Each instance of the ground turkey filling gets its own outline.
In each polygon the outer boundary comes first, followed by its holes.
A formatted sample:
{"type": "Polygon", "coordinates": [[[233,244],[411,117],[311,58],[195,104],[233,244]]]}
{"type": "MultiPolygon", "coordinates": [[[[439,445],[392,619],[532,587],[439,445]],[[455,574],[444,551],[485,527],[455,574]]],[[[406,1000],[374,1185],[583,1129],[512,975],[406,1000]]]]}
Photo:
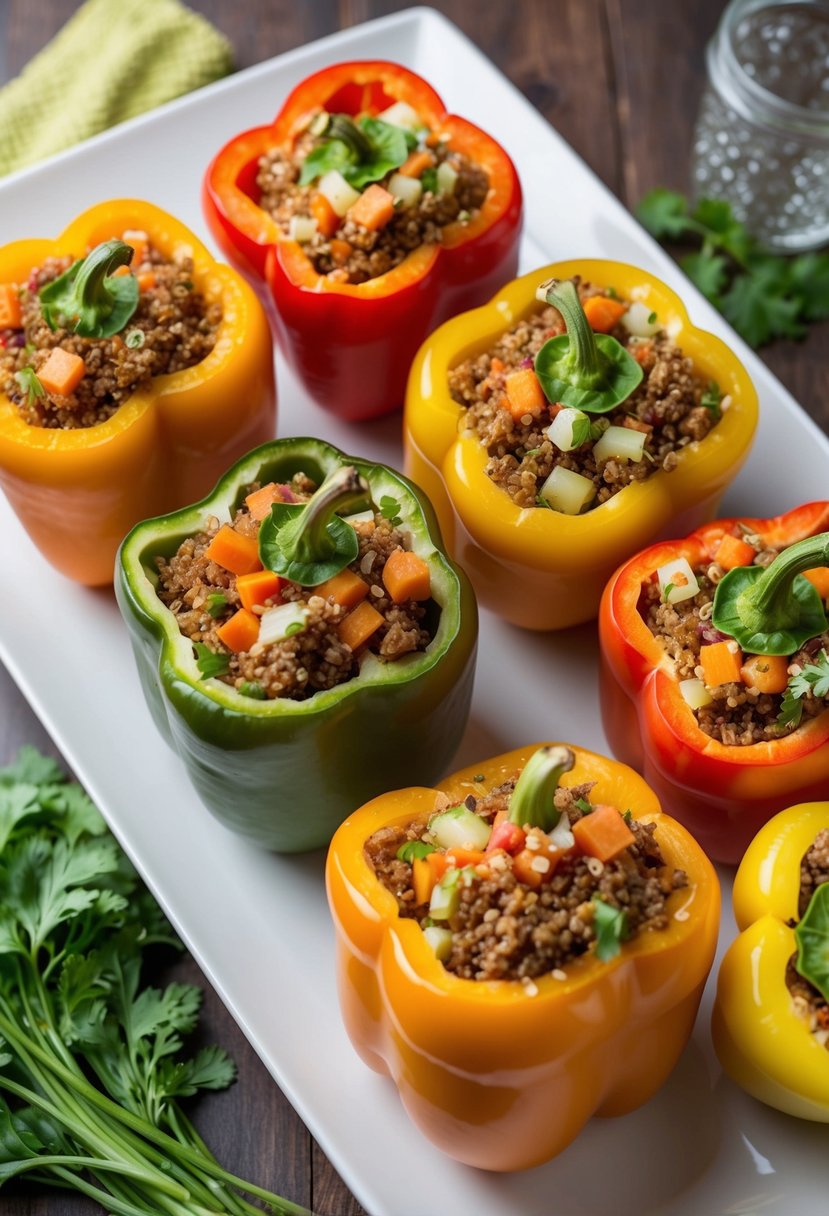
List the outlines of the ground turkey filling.
{"type": "MultiPolygon", "coordinates": [[[[325,275],[333,282],[358,284],[386,273],[398,265],[413,251],[423,244],[440,244],[444,226],[456,221],[467,222],[484,203],[490,190],[486,172],[459,152],[453,152],[445,142],[435,139],[429,150],[433,159],[430,169],[433,173],[441,163],[448,163],[458,174],[451,193],[425,187],[415,205],[398,205],[389,222],[373,231],[346,215],[329,237],[319,230],[303,246],[317,273],[325,275]]],[[[273,217],[285,235],[289,235],[292,217],[312,217],[313,183],[300,186],[298,180],[304,159],[317,141],[307,133],[299,139],[291,152],[276,147],[260,159],[257,185],[261,192],[259,205],[273,217]]],[[[377,184],[386,187],[389,174],[377,184]]]]}
{"type": "MultiPolygon", "coordinates": [[[[528,414],[515,419],[506,404],[506,377],[520,368],[530,367],[545,341],[566,332],[560,313],[551,306],[542,306],[497,340],[490,350],[465,360],[450,371],[448,381],[452,398],[466,409],[462,429],[477,436],[489,455],[485,473],[522,508],[547,505],[538,499],[540,488],[557,465],[591,479],[597,490],[592,506],[598,506],[632,482],[645,480],[660,470],[670,473],[676,465],[678,450],[705,437],[729,403],[727,398],[718,404],[718,392],[711,398],[714,387],[695,373],[692,361],[683,355],[663,329],[648,338],[632,337],[621,324],[609,331],[643,367],[643,381],[620,407],[602,416],[610,426],[629,426],[646,432],[645,455],[637,462],[613,458],[596,462],[592,440],[571,451],[560,451],[545,433],[555,413],[547,405],[538,415],[528,414]]],[[[602,289],[575,280],[581,300],[607,293],[602,289]]]]}
{"type": "MultiPolygon", "coordinates": [[[[206,551],[220,527],[218,520],[211,517],[205,530],[184,541],[170,559],[158,558],[160,600],[173,612],[181,632],[195,643],[205,644],[213,654],[228,656],[228,670],[217,677],[229,685],[260,698],[288,697],[300,701],[359,675],[359,656],[339,637],[338,630],[347,610],[309,589],[290,582],[283,586],[279,599],[268,599],[253,611],[260,614],[270,607],[291,601],[305,605],[307,612],[305,629],[270,645],[254,644],[250,650],[234,653],[221,643],[217,631],[241,606],[235,575],[207,557],[206,551]],[[215,617],[207,610],[217,592],[227,601],[215,617]]],[[[393,551],[404,547],[404,536],[378,512],[372,521],[356,522],[360,554],[349,568],[369,585],[368,600],[384,621],[368,642],[368,648],[382,660],[393,661],[408,653],[424,650],[432,638],[422,624],[426,605],[412,600],[395,605],[385,589],[382,574],[387,559],[393,551]]],[[[244,506],[236,512],[231,526],[242,535],[257,536],[259,524],[244,506]]],[[[297,474],[291,484],[294,501],[306,501],[316,487],[305,475],[297,474]]]]}
{"type": "Polygon", "coordinates": [[[222,313],[218,304],[209,304],[192,283],[193,261],[183,253],[169,260],[148,244],[142,262],[131,267],[141,286],[137,309],[121,333],[105,339],[83,338],[65,329],[51,330],[42,316],[38,290],[65,272],[72,264],[72,258],[50,258],[32,271],[28,283],[21,290],[22,328],[0,330],[0,390],[12,400],[26,423],[39,427],[65,429],[89,427],[108,420],[134,391],[144,386],[155,376],[180,371],[201,362],[213,348],[222,313]],[[83,358],[86,370],[77,388],[67,396],[28,392],[15,376],[30,367],[36,375],[56,346],[83,358]]]}
{"type": "MultiPolygon", "coordinates": [[[[798,974],[795,968],[795,955],[787,966],[786,981],[790,991],[796,1012],[807,1021],[811,1029],[829,1050],[829,1004],[815,987],[798,974]]],[[[823,829],[817,836],[801,862],[801,882],[799,898],[798,917],[803,916],[815,891],[820,885],[829,882],[829,830],[823,829]]]]}
{"type": "MultiPolygon", "coordinates": [[[[654,834],[656,827],[632,819],[628,822],[636,841],[607,864],[575,852],[560,860],[551,878],[533,889],[517,879],[509,855],[496,850],[491,860],[472,869],[468,885],[460,884],[460,906],[446,924],[452,933],[451,954],[443,961],[446,969],[462,978],[478,980],[530,980],[560,969],[587,952],[595,938],[593,896],[627,913],[628,938],[642,932],[667,928],[669,918],[665,902],[672,891],[687,886],[686,874],[665,864],[654,834]]],[[[429,904],[415,904],[411,865],[396,856],[401,845],[427,836],[427,824],[422,821],[379,829],[365,844],[366,857],[382,883],[396,898],[401,916],[418,920],[424,928],[429,922],[429,904]]],[[[489,822],[508,805],[515,783],[513,779],[480,799],[468,798],[465,805],[489,822]]],[[[576,800],[589,798],[592,782],[568,788],[558,787],[554,803],[574,824],[582,815],[576,800]]]]}
{"type": "MultiPolygon", "coordinates": [[[[665,603],[655,576],[643,586],[639,612],[675,663],[678,680],[701,678],[700,649],[702,645],[732,640],[713,627],[710,620],[716,586],[726,572],[715,560],[694,570],[700,589],[696,596],[675,604],[665,603]]],[[[796,729],[795,724],[782,725],[778,722],[784,694],[762,693],[746,683],[731,682],[707,689],[712,702],[694,711],[700,727],[705,733],[727,745],[747,745],[784,736],[796,729]]],[[[829,651],[828,631],[806,642],[789,660],[789,676],[797,675],[824,650],[829,651]]],[[[737,536],[756,549],[755,565],[768,566],[781,550],[766,546],[761,537],[738,525],[737,536]]],[[[829,701],[808,691],[801,699],[803,721],[813,717],[829,708],[829,701]]]]}

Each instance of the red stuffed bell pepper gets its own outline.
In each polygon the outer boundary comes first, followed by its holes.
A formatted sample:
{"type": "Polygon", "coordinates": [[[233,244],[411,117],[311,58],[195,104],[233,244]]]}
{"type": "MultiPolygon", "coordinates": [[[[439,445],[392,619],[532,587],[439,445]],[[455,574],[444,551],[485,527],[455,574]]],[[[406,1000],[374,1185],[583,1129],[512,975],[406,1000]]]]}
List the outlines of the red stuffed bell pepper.
{"type": "Polygon", "coordinates": [[[660,798],[717,861],[738,862],[752,837],[773,814],[794,803],[825,797],[829,784],[829,530],[829,502],[815,502],[770,519],[724,519],[702,527],[683,540],[660,543],[642,551],[617,571],[603,593],[599,622],[602,668],[601,704],[605,733],[616,757],[639,769],[660,798]]]}
{"type": "Polygon", "coordinates": [[[401,66],[381,60],[340,64],[318,71],[295,88],[272,124],[246,131],[229,142],[208,166],[202,199],[209,227],[228,258],[250,279],[268,305],[277,337],[287,360],[316,402],[347,420],[363,420],[390,412],[402,404],[408,368],[424,337],[447,318],[483,302],[516,273],[522,217],[521,187],[511,159],[493,139],[464,119],[448,114],[439,96],[424,80],[401,66]],[[477,202],[472,210],[463,207],[465,182],[477,202]]]}

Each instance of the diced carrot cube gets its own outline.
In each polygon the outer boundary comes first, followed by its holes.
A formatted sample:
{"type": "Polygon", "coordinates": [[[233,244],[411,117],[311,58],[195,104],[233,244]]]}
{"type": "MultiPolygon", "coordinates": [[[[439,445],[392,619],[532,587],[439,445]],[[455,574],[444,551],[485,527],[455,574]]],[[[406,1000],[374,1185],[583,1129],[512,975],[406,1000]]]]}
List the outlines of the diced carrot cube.
{"type": "Polygon", "coordinates": [[[217,635],[224,645],[235,652],[244,652],[249,650],[258,639],[260,626],[259,619],[248,610],[243,607],[217,630],[217,635]]]}
{"type": "Polygon", "coordinates": [[[436,851],[427,855],[425,859],[433,874],[436,883],[444,875],[449,867],[449,860],[445,852],[436,851]]]}
{"type": "Polygon", "coordinates": [[[239,533],[229,525],[225,524],[219,530],[210,543],[206,551],[207,558],[238,576],[252,573],[263,568],[259,556],[258,543],[256,539],[239,533]]]}
{"type": "Polygon", "coordinates": [[[804,576],[810,581],[824,600],[829,599],[829,567],[818,567],[804,572],[804,576]]]}
{"type": "Polygon", "coordinates": [[[269,570],[261,570],[238,576],[236,584],[242,605],[245,609],[252,611],[255,606],[263,606],[268,599],[278,599],[283,585],[283,580],[276,574],[269,570]]]}
{"type": "Polygon", "coordinates": [[[145,292],[150,290],[156,286],[156,274],[152,271],[147,271],[141,273],[136,276],[140,292],[145,292]]]}
{"type": "Polygon", "coordinates": [[[621,317],[627,310],[626,304],[602,295],[595,295],[587,298],[583,303],[583,308],[588,321],[595,332],[608,333],[617,325],[621,317]]]}
{"type": "Polygon", "coordinates": [[[395,202],[392,194],[374,182],[362,193],[357,201],[349,208],[348,215],[353,221],[371,231],[384,227],[391,219],[395,210],[395,202]]]}
{"type": "Polygon", "coordinates": [[[513,417],[517,420],[527,414],[536,415],[540,413],[546,404],[546,399],[537,376],[532,368],[525,368],[512,373],[506,377],[505,384],[508,408],[513,417]]]}
{"type": "Polygon", "coordinates": [[[337,266],[345,265],[352,253],[352,245],[347,241],[334,238],[330,242],[330,247],[332,259],[337,266]]]}
{"type": "Polygon", "coordinates": [[[742,682],[749,688],[755,688],[762,694],[779,694],[786,690],[789,679],[788,669],[789,661],[788,657],[780,656],[748,655],[741,667],[742,682]]]}
{"type": "Polygon", "coordinates": [[[9,328],[20,328],[22,324],[22,312],[19,294],[17,286],[12,284],[0,284],[0,329],[9,328]]]}
{"type": "Polygon", "coordinates": [[[597,858],[603,862],[611,860],[632,844],[635,838],[630,828],[616,807],[598,803],[590,813],[583,816],[572,825],[572,831],[578,847],[584,854],[597,858]]]}
{"type": "Polygon", "coordinates": [[[383,571],[383,582],[394,604],[400,604],[408,600],[422,601],[430,598],[431,592],[430,572],[427,562],[415,553],[402,549],[395,549],[386,561],[383,571]]]}
{"type": "Polygon", "coordinates": [[[270,483],[246,496],[245,502],[252,519],[262,520],[270,514],[271,507],[274,502],[285,502],[284,488],[276,483],[270,483]]]}
{"type": "Polygon", "coordinates": [[[416,905],[424,904],[430,900],[432,891],[436,883],[437,879],[432,868],[428,862],[429,854],[426,858],[415,858],[412,863],[412,883],[416,905]]]}
{"type": "Polygon", "coordinates": [[[342,642],[355,651],[365,644],[383,623],[383,616],[368,603],[363,601],[341,621],[338,627],[338,634],[342,642]]]}
{"type": "Polygon", "coordinates": [[[337,230],[341,224],[341,220],[326,196],[319,192],[313,192],[310,201],[310,209],[312,217],[316,220],[318,229],[323,237],[330,238],[337,230]]]}
{"type": "Polygon", "coordinates": [[[475,866],[487,860],[486,852],[471,848],[453,847],[447,850],[447,858],[452,861],[456,868],[460,869],[468,865],[475,866]]]}
{"type": "Polygon", "coordinates": [[[725,570],[751,565],[756,557],[756,551],[750,544],[731,534],[725,534],[721,540],[715,552],[715,561],[725,570]]]}
{"type": "Polygon", "coordinates": [[[348,610],[355,608],[368,595],[369,586],[361,577],[347,568],[338,574],[315,588],[314,593],[328,599],[348,610]]]}
{"type": "Polygon", "coordinates": [[[650,434],[653,429],[652,425],[646,423],[640,419],[627,414],[623,421],[623,426],[630,429],[646,434],[650,434]]]}
{"type": "Polygon", "coordinates": [[[76,389],[86,372],[86,368],[83,358],[56,346],[51,351],[47,359],[37,372],[38,378],[48,393],[61,396],[68,396],[76,389]]]}
{"type": "Polygon", "coordinates": [[[435,156],[427,149],[413,151],[397,171],[400,174],[408,177],[419,178],[426,169],[435,165],[435,156]]]}
{"type": "Polygon", "coordinates": [[[501,359],[496,356],[491,358],[490,363],[490,374],[499,374],[505,370],[506,365],[501,359]]]}
{"type": "Polygon", "coordinates": [[[742,653],[734,643],[723,641],[700,647],[700,663],[703,669],[703,679],[706,687],[713,688],[724,684],[741,681],[742,653]]]}

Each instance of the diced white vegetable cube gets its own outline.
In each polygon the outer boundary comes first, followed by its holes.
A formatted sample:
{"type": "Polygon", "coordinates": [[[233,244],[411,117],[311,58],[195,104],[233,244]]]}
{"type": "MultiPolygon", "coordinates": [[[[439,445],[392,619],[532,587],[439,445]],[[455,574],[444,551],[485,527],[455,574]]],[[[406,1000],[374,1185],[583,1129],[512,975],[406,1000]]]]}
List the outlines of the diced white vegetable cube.
{"type": "Polygon", "coordinates": [[[303,243],[309,242],[316,234],[318,230],[317,220],[307,216],[296,215],[291,217],[289,228],[289,235],[290,239],[303,243]]]}
{"type": "Polygon", "coordinates": [[[621,318],[621,324],[631,335],[639,337],[650,337],[661,328],[655,313],[650,307],[640,301],[634,301],[621,318]]]}
{"type": "Polygon", "coordinates": [[[450,194],[454,193],[458,175],[457,171],[447,162],[443,160],[436,170],[436,176],[438,189],[438,193],[443,194],[450,194]]]}
{"type": "Polygon", "coordinates": [[[609,426],[594,446],[593,451],[596,462],[606,461],[610,459],[640,461],[643,456],[646,434],[638,430],[622,426],[609,426]]]}
{"type": "Polygon", "coordinates": [[[330,170],[321,177],[318,186],[319,192],[324,195],[337,215],[341,217],[345,215],[349,208],[354,205],[360,197],[360,193],[349,184],[338,170],[330,170]]]}
{"type": "Polygon", "coordinates": [[[427,926],[423,931],[424,937],[439,961],[444,961],[448,958],[451,951],[452,939],[452,934],[451,930],[438,926],[427,926]]]}
{"type": "Polygon", "coordinates": [[[561,466],[557,466],[542,485],[539,494],[553,509],[569,515],[578,515],[585,506],[595,497],[596,487],[590,479],[561,466]]]}
{"type": "Polygon", "coordinates": [[[658,581],[662,599],[669,604],[675,604],[694,597],[699,592],[699,585],[696,577],[688,561],[684,558],[679,558],[658,568],[657,573],[658,581]]]}
{"type": "Polygon", "coordinates": [[[419,114],[407,103],[399,100],[376,116],[381,121],[413,131],[419,129],[423,124],[419,114]]]}
{"type": "Polygon", "coordinates": [[[584,443],[589,436],[589,419],[585,413],[575,408],[566,407],[559,411],[546,431],[548,438],[562,451],[570,451],[584,443]]]}
{"type": "Polygon", "coordinates": [[[484,849],[488,842],[492,826],[480,816],[463,805],[452,807],[430,820],[429,830],[436,843],[443,848],[461,848],[484,849]]]}
{"type": "Polygon", "coordinates": [[[702,680],[695,678],[679,681],[679,691],[691,709],[699,709],[711,703],[713,699],[702,680]]]}
{"type": "Polygon", "coordinates": [[[418,178],[406,176],[396,172],[389,180],[387,188],[394,198],[400,200],[404,207],[408,207],[416,205],[420,198],[423,191],[422,183],[418,178]]]}
{"type": "Polygon", "coordinates": [[[259,643],[266,645],[284,640],[306,629],[309,613],[307,607],[298,603],[290,602],[270,608],[263,613],[260,622],[259,643]]]}

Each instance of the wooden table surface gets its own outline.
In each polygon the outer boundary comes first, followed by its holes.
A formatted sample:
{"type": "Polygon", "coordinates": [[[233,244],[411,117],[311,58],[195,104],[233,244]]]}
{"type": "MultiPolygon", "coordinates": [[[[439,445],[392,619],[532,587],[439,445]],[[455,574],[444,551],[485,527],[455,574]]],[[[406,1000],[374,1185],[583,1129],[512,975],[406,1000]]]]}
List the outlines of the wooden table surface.
{"type": "MultiPolygon", "coordinates": [[[[655,185],[687,190],[693,122],[704,79],[704,49],[723,7],[722,0],[698,0],[693,4],[664,4],[659,0],[520,0],[519,5],[474,0],[445,0],[434,5],[457,23],[522,91],[628,207],[655,185]]],[[[224,1094],[209,1097],[195,1108],[198,1127],[226,1167],[326,1216],[353,1216],[362,1212],[193,963],[180,964],[176,976],[206,987],[204,1022],[208,1038],[224,1044],[239,1064],[239,1082],[224,1094]]],[[[407,6],[390,0],[314,0],[301,4],[277,0],[190,0],[190,7],[202,12],[231,39],[240,69],[345,27],[407,6]]],[[[77,9],[76,0],[0,0],[0,84],[15,75],[77,9]]],[[[761,351],[762,357],[823,429],[829,431],[829,368],[824,347],[827,325],[814,329],[803,343],[779,342],[761,351]]],[[[0,667],[0,764],[8,761],[23,741],[58,754],[6,672],[0,667]]],[[[3,1191],[3,1216],[84,1216],[100,1210],[86,1199],[22,1186],[3,1191]]],[[[342,1100],[332,1085],[332,1101],[342,1100]]]]}

